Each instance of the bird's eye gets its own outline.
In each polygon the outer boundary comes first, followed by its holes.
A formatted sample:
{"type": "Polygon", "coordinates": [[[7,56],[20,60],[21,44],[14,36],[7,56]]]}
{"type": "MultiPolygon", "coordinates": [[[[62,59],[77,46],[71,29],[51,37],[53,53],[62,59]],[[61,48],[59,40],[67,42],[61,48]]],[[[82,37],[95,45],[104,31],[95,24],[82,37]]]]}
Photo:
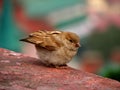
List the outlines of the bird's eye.
{"type": "Polygon", "coordinates": [[[71,42],[73,42],[73,40],[68,40],[71,42]]]}

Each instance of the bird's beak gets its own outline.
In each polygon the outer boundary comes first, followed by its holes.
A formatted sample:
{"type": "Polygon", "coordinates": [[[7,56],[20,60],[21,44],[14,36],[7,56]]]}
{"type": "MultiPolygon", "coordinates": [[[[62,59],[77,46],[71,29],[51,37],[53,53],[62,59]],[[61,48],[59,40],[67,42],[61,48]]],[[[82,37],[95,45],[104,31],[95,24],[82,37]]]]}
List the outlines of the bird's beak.
{"type": "Polygon", "coordinates": [[[77,47],[81,47],[80,43],[76,43],[75,47],[76,46],[77,47]]]}

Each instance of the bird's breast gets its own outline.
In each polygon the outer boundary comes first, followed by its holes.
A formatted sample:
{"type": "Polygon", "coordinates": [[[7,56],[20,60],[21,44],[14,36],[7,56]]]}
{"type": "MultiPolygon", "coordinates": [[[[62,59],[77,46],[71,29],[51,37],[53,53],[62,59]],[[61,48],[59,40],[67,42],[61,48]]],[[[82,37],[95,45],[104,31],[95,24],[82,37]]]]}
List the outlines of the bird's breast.
{"type": "Polygon", "coordinates": [[[61,47],[61,48],[55,51],[49,51],[45,49],[41,48],[38,49],[37,47],[37,54],[40,59],[43,63],[48,63],[58,65],[60,65],[68,63],[76,53],[75,51],[70,51],[63,47],[61,47]]]}

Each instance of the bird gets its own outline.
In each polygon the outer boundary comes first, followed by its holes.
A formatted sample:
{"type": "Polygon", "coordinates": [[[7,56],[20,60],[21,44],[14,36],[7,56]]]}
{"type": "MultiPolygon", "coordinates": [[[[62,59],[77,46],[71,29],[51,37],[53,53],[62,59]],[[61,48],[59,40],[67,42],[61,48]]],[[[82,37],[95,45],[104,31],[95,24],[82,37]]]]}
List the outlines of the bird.
{"type": "Polygon", "coordinates": [[[56,67],[67,66],[67,63],[71,61],[74,56],[75,56],[77,52],[79,47],[81,46],[80,44],[80,40],[79,36],[75,33],[71,32],[68,32],[56,30],[49,31],[45,30],[39,30],[30,34],[25,38],[20,40],[21,41],[29,43],[34,44],[35,48],[36,48],[36,52],[40,60],[44,65],[52,67],[56,67]]]}

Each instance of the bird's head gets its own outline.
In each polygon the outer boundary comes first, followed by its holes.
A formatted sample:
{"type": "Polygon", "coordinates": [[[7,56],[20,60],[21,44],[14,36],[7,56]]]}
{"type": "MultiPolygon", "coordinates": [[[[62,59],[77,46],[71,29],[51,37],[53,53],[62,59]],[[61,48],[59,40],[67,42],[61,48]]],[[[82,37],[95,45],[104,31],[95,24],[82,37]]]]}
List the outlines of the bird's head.
{"type": "Polygon", "coordinates": [[[76,50],[81,46],[80,43],[80,39],[78,35],[74,33],[70,32],[64,32],[66,40],[65,44],[67,47],[68,48],[72,50],[76,50]]]}

